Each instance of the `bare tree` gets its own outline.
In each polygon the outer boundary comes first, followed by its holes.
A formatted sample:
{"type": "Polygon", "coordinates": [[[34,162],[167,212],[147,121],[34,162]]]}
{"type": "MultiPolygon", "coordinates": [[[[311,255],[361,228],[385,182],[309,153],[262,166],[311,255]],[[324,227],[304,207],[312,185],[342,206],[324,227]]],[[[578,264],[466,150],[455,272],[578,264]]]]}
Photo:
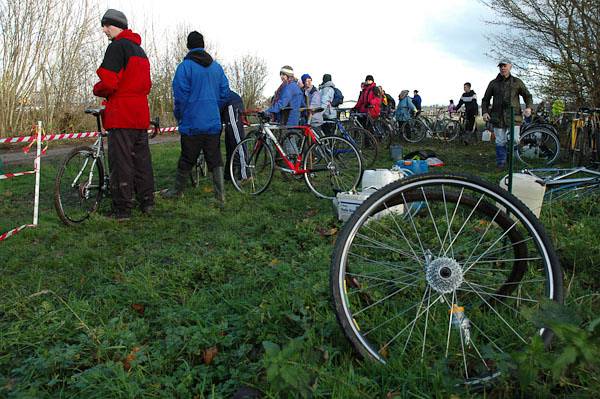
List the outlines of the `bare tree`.
{"type": "Polygon", "coordinates": [[[268,74],[268,69],[265,60],[259,57],[247,54],[225,66],[226,73],[229,79],[230,87],[239,94],[242,98],[246,109],[256,109],[263,101],[263,92],[268,74]]]}
{"type": "Polygon", "coordinates": [[[500,19],[491,23],[496,24],[503,28],[502,33],[491,36],[495,48],[491,51],[497,56],[508,56],[521,71],[534,82],[540,94],[551,97],[564,97],[576,106],[589,105],[600,108],[600,1],[596,0],[482,0],[487,5],[499,15],[500,19]]]}
{"type": "Polygon", "coordinates": [[[36,119],[42,119],[48,127],[60,130],[72,129],[74,123],[71,116],[77,114],[75,108],[80,107],[85,98],[89,98],[89,85],[94,69],[89,56],[98,51],[97,29],[92,17],[95,11],[89,0],[70,2],[59,0],[0,0],[0,43],[2,47],[0,54],[0,134],[21,132],[36,119]],[[61,121],[62,126],[56,126],[56,121],[61,121]]]}

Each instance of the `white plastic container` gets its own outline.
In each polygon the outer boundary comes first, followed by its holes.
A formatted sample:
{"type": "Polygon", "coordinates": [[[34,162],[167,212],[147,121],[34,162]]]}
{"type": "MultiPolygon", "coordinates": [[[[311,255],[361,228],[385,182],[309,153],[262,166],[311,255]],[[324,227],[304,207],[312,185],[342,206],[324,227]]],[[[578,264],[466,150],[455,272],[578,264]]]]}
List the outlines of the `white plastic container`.
{"type": "Polygon", "coordinates": [[[344,222],[347,221],[354,212],[375,190],[370,190],[365,192],[346,192],[338,193],[333,200],[333,204],[335,209],[337,213],[338,219],[344,222]]]}
{"type": "MultiPolygon", "coordinates": [[[[545,186],[535,177],[528,174],[518,173],[513,173],[512,193],[531,209],[531,211],[539,218],[543,202],[545,191],[545,186]]],[[[500,187],[508,191],[508,174],[500,180],[500,187]]]]}
{"type": "Polygon", "coordinates": [[[362,190],[363,192],[368,190],[379,189],[392,182],[400,179],[404,177],[404,174],[400,171],[396,170],[382,169],[376,169],[374,170],[366,170],[363,172],[362,183],[362,190]]]}

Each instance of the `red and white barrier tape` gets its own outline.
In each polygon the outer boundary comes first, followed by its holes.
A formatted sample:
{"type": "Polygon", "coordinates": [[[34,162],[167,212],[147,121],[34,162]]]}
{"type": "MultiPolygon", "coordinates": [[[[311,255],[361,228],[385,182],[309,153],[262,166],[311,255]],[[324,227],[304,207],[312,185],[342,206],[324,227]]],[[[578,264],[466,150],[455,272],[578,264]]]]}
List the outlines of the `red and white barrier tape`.
{"type": "Polygon", "coordinates": [[[5,179],[9,179],[20,176],[34,174],[37,172],[34,170],[32,171],[19,172],[13,173],[9,173],[0,175],[0,180],[5,179]]]}
{"type": "Polygon", "coordinates": [[[18,234],[18,233],[26,228],[31,227],[35,227],[35,225],[31,224],[26,224],[1,234],[0,237],[0,241],[2,241],[10,237],[11,236],[18,234]]]}
{"type": "MultiPolygon", "coordinates": [[[[92,132],[66,133],[64,134],[52,134],[46,135],[42,137],[42,141],[46,141],[63,140],[70,139],[89,138],[98,136],[99,132],[92,132]]],[[[0,144],[5,143],[27,143],[36,141],[36,136],[22,136],[18,137],[14,137],[0,138],[0,144]]],[[[164,133],[175,132],[178,130],[178,127],[167,127],[159,129],[160,133],[164,133]]],[[[153,128],[148,130],[149,133],[153,132],[153,128]]]]}

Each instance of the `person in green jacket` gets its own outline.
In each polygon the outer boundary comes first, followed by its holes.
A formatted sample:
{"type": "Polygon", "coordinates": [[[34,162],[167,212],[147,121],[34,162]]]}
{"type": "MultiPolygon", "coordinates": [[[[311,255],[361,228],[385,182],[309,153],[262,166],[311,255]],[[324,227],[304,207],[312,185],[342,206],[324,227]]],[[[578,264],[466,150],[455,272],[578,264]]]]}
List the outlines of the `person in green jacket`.
{"type": "Polygon", "coordinates": [[[503,169],[506,164],[507,149],[506,148],[507,139],[511,126],[511,106],[514,110],[515,116],[515,137],[518,137],[519,128],[524,116],[528,118],[531,114],[532,102],[532,96],[522,81],[518,78],[511,75],[512,62],[505,60],[501,60],[498,65],[500,71],[497,77],[489,83],[482,101],[482,114],[483,118],[486,122],[490,121],[492,125],[496,139],[496,161],[497,167],[503,169]],[[522,114],[519,97],[520,95],[523,99],[526,107],[522,114]]]}

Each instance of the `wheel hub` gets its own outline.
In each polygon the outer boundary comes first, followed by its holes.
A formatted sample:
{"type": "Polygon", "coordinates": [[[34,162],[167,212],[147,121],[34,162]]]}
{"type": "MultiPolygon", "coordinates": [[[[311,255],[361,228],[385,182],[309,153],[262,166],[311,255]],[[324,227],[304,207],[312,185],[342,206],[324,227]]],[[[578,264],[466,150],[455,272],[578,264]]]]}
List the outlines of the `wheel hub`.
{"type": "Polygon", "coordinates": [[[441,257],[433,260],[427,264],[425,272],[427,281],[433,290],[442,293],[450,293],[459,288],[463,281],[463,270],[456,260],[446,257],[441,257]]]}

